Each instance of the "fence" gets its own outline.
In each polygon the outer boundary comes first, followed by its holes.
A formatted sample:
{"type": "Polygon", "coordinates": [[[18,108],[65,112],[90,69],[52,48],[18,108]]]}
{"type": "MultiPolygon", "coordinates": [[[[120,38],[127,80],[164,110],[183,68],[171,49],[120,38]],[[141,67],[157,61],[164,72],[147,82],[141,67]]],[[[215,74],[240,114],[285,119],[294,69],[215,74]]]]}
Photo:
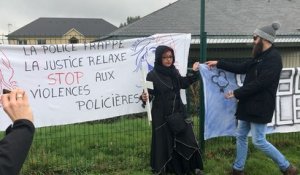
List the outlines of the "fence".
{"type": "MultiPolygon", "coordinates": [[[[149,159],[151,139],[151,128],[148,124],[147,118],[145,113],[129,115],[103,120],[69,125],[37,128],[33,144],[25,164],[22,170],[22,174],[142,174],[150,174],[149,159]]],[[[227,40],[232,43],[208,43],[207,59],[227,59],[233,61],[239,62],[245,58],[250,57],[252,47],[249,43],[241,44],[238,39],[234,40],[227,40]]],[[[194,122],[194,129],[198,139],[200,136],[200,129],[198,113],[199,111],[199,82],[189,88],[187,92],[188,104],[188,111],[194,122]]],[[[220,137],[211,139],[205,141],[205,153],[206,157],[217,152],[224,151],[225,155],[228,147],[234,147],[235,141],[234,137],[220,137]]],[[[284,67],[300,67],[300,61],[299,42],[294,46],[289,46],[284,43],[279,43],[279,49],[282,54],[283,58],[284,67]]],[[[273,134],[267,136],[271,142],[282,143],[288,144],[291,139],[298,143],[300,139],[300,133],[291,133],[287,134],[273,134]]],[[[61,41],[57,38],[39,42],[32,39],[26,42],[28,44],[48,44],[70,42],[74,41],[70,37],[61,41]]],[[[191,46],[190,52],[189,65],[198,60],[199,54],[199,45],[195,41],[191,46]]],[[[2,43],[25,44],[25,36],[21,41],[16,39],[8,42],[2,35],[2,43]]],[[[93,39],[79,41],[86,42],[90,41],[93,39]]],[[[229,151],[234,151],[234,149],[229,149],[229,151]]],[[[248,40],[251,37],[247,36],[248,40]]]]}

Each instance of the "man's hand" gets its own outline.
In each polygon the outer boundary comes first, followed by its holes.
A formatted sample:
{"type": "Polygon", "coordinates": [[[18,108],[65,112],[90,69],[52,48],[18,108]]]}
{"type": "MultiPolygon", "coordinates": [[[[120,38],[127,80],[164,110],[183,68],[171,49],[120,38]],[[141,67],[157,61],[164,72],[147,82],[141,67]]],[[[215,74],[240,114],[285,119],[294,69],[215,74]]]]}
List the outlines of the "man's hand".
{"type": "Polygon", "coordinates": [[[226,99],[235,98],[234,93],[233,91],[229,91],[226,95],[225,93],[225,97],[226,99]]]}
{"type": "Polygon", "coordinates": [[[206,63],[209,68],[210,70],[213,66],[214,67],[217,65],[218,61],[209,61],[205,62],[205,65],[206,63]]]}

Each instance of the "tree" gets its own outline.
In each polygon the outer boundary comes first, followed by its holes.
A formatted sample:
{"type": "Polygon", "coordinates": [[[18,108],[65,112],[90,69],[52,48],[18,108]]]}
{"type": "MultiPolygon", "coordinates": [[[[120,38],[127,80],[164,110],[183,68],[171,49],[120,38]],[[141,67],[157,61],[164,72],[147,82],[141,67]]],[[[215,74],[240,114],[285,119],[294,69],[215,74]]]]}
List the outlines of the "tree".
{"type": "Polygon", "coordinates": [[[137,16],[133,17],[129,16],[128,18],[127,16],[127,22],[121,23],[119,27],[120,28],[132,23],[140,19],[140,16],[137,16]]]}

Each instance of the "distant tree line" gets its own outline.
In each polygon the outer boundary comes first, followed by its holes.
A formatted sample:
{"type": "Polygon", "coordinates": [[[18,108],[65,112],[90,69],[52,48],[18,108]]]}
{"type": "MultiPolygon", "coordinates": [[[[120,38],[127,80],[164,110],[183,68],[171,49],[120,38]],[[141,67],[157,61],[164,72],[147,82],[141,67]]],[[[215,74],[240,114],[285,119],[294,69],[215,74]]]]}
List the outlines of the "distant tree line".
{"type": "Polygon", "coordinates": [[[140,19],[140,16],[137,16],[133,17],[129,16],[128,18],[127,16],[127,21],[123,23],[120,24],[119,28],[121,28],[127,25],[136,21],[140,19]]]}

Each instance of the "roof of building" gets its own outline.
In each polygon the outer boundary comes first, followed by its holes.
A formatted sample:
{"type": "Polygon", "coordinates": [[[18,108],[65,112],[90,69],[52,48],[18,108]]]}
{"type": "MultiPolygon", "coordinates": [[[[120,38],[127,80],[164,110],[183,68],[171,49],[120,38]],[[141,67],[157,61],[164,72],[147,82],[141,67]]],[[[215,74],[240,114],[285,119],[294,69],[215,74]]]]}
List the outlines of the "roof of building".
{"type": "Polygon", "coordinates": [[[101,36],[106,35],[117,29],[117,27],[106,21],[102,19],[90,18],[38,18],[38,19],[11,33],[7,35],[8,37],[13,36],[62,36],[72,29],[74,29],[82,34],[82,35],[87,36],[101,36]]]}
{"type": "MultiPolygon", "coordinates": [[[[206,0],[205,3],[206,8],[205,9],[206,16],[205,21],[205,30],[208,35],[252,35],[255,28],[262,26],[271,24],[273,21],[277,21],[281,24],[281,28],[278,30],[278,34],[286,35],[295,34],[300,34],[300,9],[300,0],[206,0]]],[[[137,21],[122,28],[116,30],[109,35],[112,36],[126,36],[130,37],[139,36],[148,36],[157,33],[190,33],[194,36],[200,36],[200,0],[179,0],[144,17],[137,21]]]]}

